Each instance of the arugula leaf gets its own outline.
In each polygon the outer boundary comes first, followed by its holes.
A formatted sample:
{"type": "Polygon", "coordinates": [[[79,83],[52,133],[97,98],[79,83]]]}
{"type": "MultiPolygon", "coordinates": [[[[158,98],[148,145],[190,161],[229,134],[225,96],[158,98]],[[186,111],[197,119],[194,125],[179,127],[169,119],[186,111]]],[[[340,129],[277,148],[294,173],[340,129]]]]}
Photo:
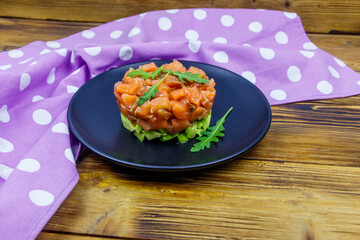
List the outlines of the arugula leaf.
{"type": "Polygon", "coordinates": [[[225,122],[225,120],[229,113],[232,111],[233,107],[231,107],[222,118],[217,121],[215,126],[209,127],[208,127],[206,131],[201,132],[202,136],[195,138],[201,142],[199,142],[194,144],[193,147],[189,150],[192,152],[197,152],[204,149],[205,147],[208,148],[210,147],[210,143],[213,142],[218,142],[218,137],[222,137],[225,135],[222,131],[226,130],[225,129],[223,125],[225,122]]]}
{"type": "Polygon", "coordinates": [[[134,70],[128,73],[127,75],[131,77],[134,77],[139,76],[144,79],[146,79],[152,77],[152,74],[147,72],[142,69],[141,68],[139,72],[139,70],[134,70]]]}
{"type": "Polygon", "coordinates": [[[152,75],[151,77],[153,80],[156,76],[160,76],[162,69],[163,71],[163,66],[160,67],[151,74],[152,75]]]}
{"type": "Polygon", "coordinates": [[[155,97],[158,92],[159,92],[158,87],[163,80],[170,74],[168,72],[164,77],[153,86],[146,91],[143,96],[140,97],[138,101],[138,106],[140,106],[146,102],[147,101],[148,101],[153,97],[155,97]]]}
{"type": "Polygon", "coordinates": [[[209,83],[209,81],[203,78],[199,78],[200,74],[194,74],[190,72],[187,72],[183,73],[179,71],[173,72],[172,70],[171,73],[179,78],[179,80],[184,81],[183,79],[185,79],[189,81],[190,82],[194,82],[194,81],[198,83],[209,83]]]}
{"type": "Polygon", "coordinates": [[[127,75],[131,77],[134,77],[139,76],[144,79],[150,78],[154,79],[155,77],[160,75],[161,72],[165,72],[176,76],[178,77],[180,81],[185,82],[185,80],[189,81],[190,82],[205,83],[209,83],[209,81],[203,78],[199,77],[201,75],[200,74],[189,72],[187,72],[183,73],[179,71],[173,72],[175,71],[163,69],[163,66],[162,66],[156,70],[152,73],[149,73],[145,71],[142,69],[138,70],[134,70],[128,73],[127,75]]]}

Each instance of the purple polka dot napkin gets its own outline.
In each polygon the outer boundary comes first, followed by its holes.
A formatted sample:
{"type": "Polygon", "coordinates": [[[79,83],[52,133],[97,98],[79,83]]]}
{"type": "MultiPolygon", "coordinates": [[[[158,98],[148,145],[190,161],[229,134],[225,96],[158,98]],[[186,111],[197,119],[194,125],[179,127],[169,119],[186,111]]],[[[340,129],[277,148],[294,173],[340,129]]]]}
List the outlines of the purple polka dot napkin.
{"type": "Polygon", "coordinates": [[[188,9],[150,12],[114,21],[73,35],[56,41],[37,41],[18,49],[0,53],[0,236],[5,239],[34,239],[74,187],[79,179],[75,164],[76,156],[79,150],[79,145],[69,132],[66,116],[69,101],[78,88],[93,76],[115,67],[134,62],[157,59],[180,59],[204,62],[226,68],[243,76],[261,89],[271,104],[282,104],[297,101],[350,96],[360,93],[360,76],[339,59],[325,52],[312,43],[306,35],[302,26],[300,18],[294,13],[265,10],[233,9],[188,9]]]}

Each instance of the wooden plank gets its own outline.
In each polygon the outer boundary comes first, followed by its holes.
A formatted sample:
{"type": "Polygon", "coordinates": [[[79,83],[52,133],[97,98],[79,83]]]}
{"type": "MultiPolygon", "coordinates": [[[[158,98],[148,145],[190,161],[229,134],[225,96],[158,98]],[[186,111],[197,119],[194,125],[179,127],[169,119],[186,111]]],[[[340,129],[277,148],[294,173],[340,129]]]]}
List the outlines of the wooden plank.
{"type": "Polygon", "coordinates": [[[110,240],[114,239],[121,240],[126,240],[126,238],[114,238],[107,236],[104,237],[100,236],[96,236],[82,235],[65,233],[61,232],[62,233],[50,232],[41,232],[36,239],[37,240],[81,240],[110,240]]]}
{"type": "Polygon", "coordinates": [[[83,1],[72,0],[68,1],[21,0],[2,0],[0,3],[0,16],[25,18],[40,19],[49,19],[71,21],[106,22],[125,17],[149,11],[177,8],[252,8],[271,9],[284,11],[295,12],[301,17],[305,28],[307,32],[322,33],[337,32],[360,33],[360,2],[357,0],[322,0],[318,1],[306,0],[291,0],[283,1],[261,0],[246,1],[244,0],[231,1],[223,0],[151,0],[144,1],[136,0],[132,1],[122,0],[88,0],[85,5],[83,1]]]}
{"type": "Polygon", "coordinates": [[[359,97],[353,97],[342,102],[329,100],[273,106],[273,123],[267,135],[254,149],[226,164],[218,167],[196,172],[163,174],[141,172],[112,164],[101,157],[88,151],[83,154],[78,166],[80,182],[45,228],[46,231],[59,231],[133,238],[138,239],[281,239],[353,239],[360,235],[360,205],[356,203],[360,200],[359,165],[360,149],[358,148],[360,141],[359,122],[360,118],[359,97]]]}
{"type": "MultiPolygon", "coordinates": [[[[21,47],[33,41],[41,40],[46,41],[59,39],[70,35],[99,25],[99,23],[87,23],[73,22],[51,21],[35,20],[21,19],[16,19],[0,18],[0,50],[5,51],[21,47]]],[[[352,35],[340,35],[318,34],[308,34],[309,38],[320,48],[328,52],[341,59],[352,68],[357,71],[360,71],[360,36],[352,35]]]]}

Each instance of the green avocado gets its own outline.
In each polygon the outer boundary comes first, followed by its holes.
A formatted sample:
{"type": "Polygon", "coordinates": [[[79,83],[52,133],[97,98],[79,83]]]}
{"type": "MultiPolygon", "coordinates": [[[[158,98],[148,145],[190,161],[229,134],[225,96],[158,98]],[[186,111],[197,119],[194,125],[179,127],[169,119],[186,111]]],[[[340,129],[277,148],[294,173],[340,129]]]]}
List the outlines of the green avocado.
{"type": "Polygon", "coordinates": [[[168,141],[172,139],[177,138],[179,143],[184,143],[193,138],[197,136],[202,136],[201,132],[205,131],[209,127],[211,118],[211,111],[208,116],[205,118],[192,123],[194,124],[183,131],[176,134],[171,134],[167,132],[167,131],[163,129],[157,130],[146,131],[139,126],[138,124],[134,125],[126,116],[121,113],[121,117],[122,123],[124,127],[135,135],[140,141],[144,141],[145,139],[150,140],[158,138],[162,141],[168,141]]]}

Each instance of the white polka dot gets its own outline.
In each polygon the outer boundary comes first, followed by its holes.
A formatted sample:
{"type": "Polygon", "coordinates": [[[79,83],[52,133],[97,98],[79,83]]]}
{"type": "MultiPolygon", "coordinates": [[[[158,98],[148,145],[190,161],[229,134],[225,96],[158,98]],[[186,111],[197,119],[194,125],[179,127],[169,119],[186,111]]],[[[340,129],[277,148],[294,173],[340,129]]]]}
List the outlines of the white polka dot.
{"type": "Polygon", "coordinates": [[[0,177],[6,180],[9,178],[12,173],[14,169],[10,168],[10,167],[3,164],[0,164],[0,177]]]}
{"type": "Polygon", "coordinates": [[[9,141],[5,139],[0,137],[0,152],[4,153],[8,153],[14,150],[14,145],[9,141]]]}
{"type": "Polygon", "coordinates": [[[46,45],[51,48],[60,48],[61,46],[61,44],[59,42],[55,41],[49,41],[45,43],[47,44],[46,45]]]}
{"type": "Polygon", "coordinates": [[[66,57],[67,53],[67,49],[65,48],[61,48],[63,49],[59,49],[55,50],[55,52],[64,57],[66,57]]]}
{"type": "Polygon", "coordinates": [[[19,58],[23,56],[24,54],[22,50],[16,49],[14,50],[12,50],[8,52],[8,55],[12,58],[19,58]]]}
{"type": "Polygon", "coordinates": [[[244,43],[245,44],[241,44],[243,45],[241,46],[250,47],[252,46],[248,43],[244,43]]]}
{"type": "Polygon", "coordinates": [[[31,81],[31,77],[28,73],[24,73],[21,75],[20,82],[20,91],[22,91],[27,88],[31,81]]]}
{"type": "Polygon", "coordinates": [[[128,37],[132,37],[137,35],[141,33],[141,30],[139,28],[135,27],[136,28],[132,28],[128,34],[128,37]]]}
{"type": "Polygon", "coordinates": [[[17,169],[27,172],[35,172],[39,170],[40,168],[40,164],[37,160],[30,158],[26,158],[22,160],[21,160],[19,164],[17,165],[17,169]]]}
{"type": "Polygon", "coordinates": [[[52,132],[57,133],[61,133],[69,135],[69,131],[68,126],[64,123],[59,123],[55,124],[52,128],[52,132]]]}
{"type": "Polygon", "coordinates": [[[23,61],[19,62],[19,64],[24,64],[32,60],[34,58],[32,57],[30,58],[29,58],[23,61]]]}
{"type": "Polygon", "coordinates": [[[165,11],[168,13],[173,14],[180,12],[179,11],[179,9],[170,9],[165,11]]]}
{"type": "Polygon", "coordinates": [[[256,83],[256,77],[253,72],[249,71],[245,71],[240,75],[245,78],[254,84],[256,83]]]}
{"type": "Polygon", "coordinates": [[[12,65],[10,64],[6,64],[8,65],[4,65],[0,66],[0,70],[6,70],[12,67],[12,65]]]}
{"type": "Polygon", "coordinates": [[[0,109],[0,122],[7,123],[10,121],[10,116],[7,109],[7,105],[3,105],[0,109]]]}
{"type": "Polygon", "coordinates": [[[188,46],[190,50],[194,53],[197,53],[199,50],[201,45],[201,41],[194,40],[190,40],[192,41],[189,41],[188,46]]]}
{"type": "Polygon", "coordinates": [[[32,98],[32,102],[36,102],[40,101],[44,99],[42,96],[38,95],[37,95],[32,98]]]}
{"type": "Polygon", "coordinates": [[[346,64],[341,60],[335,57],[333,57],[337,64],[342,67],[346,66],[346,64]]]}
{"type": "Polygon", "coordinates": [[[119,58],[124,61],[131,59],[133,55],[133,51],[131,47],[127,46],[124,46],[120,49],[119,54],[119,58]]]}
{"type": "Polygon", "coordinates": [[[226,44],[227,43],[227,39],[223,37],[218,37],[214,39],[213,42],[216,43],[221,43],[226,44]]]}
{"type": "Polygon", "coordinates": [[[75,161],[73,153],[71,149],[69,148],[67,148],[64,153],[66,158],[70,161],[75,164],[75,161]]]}
{"type": "Polygon", "coordinates": [[[140,17],[143,17],[147,15],[148,13],[149,12],[145,12],[140,14],[139,13],[140,17]]]}
{"type": "Polygon", "coordinates": [[[32,66],[37,64],[37,61],[35,61],[30,64],[32,66]]]}
{"type": "Polygon", "coordinates": [[[82,32],[82,36],[85,38],[90,39],[94,38],[96,34],[94,34],[96,33],[90,30],[86,30],[82,32]]]}
{"type": "Polygon", "coordinates": [[[285,100],[287,96],[286,92],[280,89],[274,89],[276,90],[272,90],[270,94],[271,97],[276,100],[285,100]]]}
{"type": "Polygon", "coordinates": [[[99,46],[95,46],[97,47],[92,47],[84,48],[85,52],[90,55],[92,56],[96,56],[97,55],[101,52],[101,47],[99,46]]]}
{"type": "Polygon", "coordinates": [[[72,49],[70,60],[71,63],[75,63],[75,55],[73,50],[72,49]]]}
{"type": "Polygon", "coordinates": [[[357,85],[359,85],[360,87],[360,79],[357,83],[357,85]]]}
{"type": "Polygon", "coordinates": [[[310,58],[314,57],[315,53],[316,52],[306,51],[300,50],[300,53],[305,56],[305,57],[310,58]]]}
{"type": "Polygon", "coordinates": [[[51,115],[47,110],[43,109],[39,109],[34,111],[32,116],[35,123],[39,124],[40,125],[45,125],[49,124],[52,120],[52,116],[51,115]]]}
{"type": "Polygon", "coordinates": [[[161,30],[166,31],[170,30],[172,26],[172,23],[170,19],[166,17],[161,17],[158,21],[158,26],[161,30]]]}
{"type": "Polygon", "coordinates": [[[54,195],[47,191],[41,190],[32,190],[31,192],[30,190],[29,196],[30,200],[35,204],[39,206],[47,206],[51,204],[54,200],[54,195]]]}
{"type": "Polygon", "coordinates": [[[235,21],[233,17],[229,15],[223,15],[220,20],[221,20],[221,24],[226,27],[229,27],[233,25],[235,21]]]}
{"type": "Polygon", "coordinates": [[[288,42],[288,37],[286,33],[281,31],[277,32],[275,36],[275,41],[276,39],[277,43],[282,44],[287,44],[288,42]]]}
{"type": "Polygon", "coordinates": [[[74,93],[80,88],[74,86],[68,85],[67,87],[67,91],[69,94],[74,93]]]}
{"type": "Polygon", "coordinates": [[[275,51],[271,49],[267,48],[260,48],[260,53],[263,58],[267,60],[270,60],[274,58],[275,56],[275,51]]]}
{"type": "Polygon", "coordinates": [[[49,84],[53,84],[55,81],[55,76],[56,68],[52,68],[47,78],[47,83],[49,84]]]}
{"type": "Polygon", "coordinates": [[[317,49],[316,45],[315,45],[311,42],[307,42],[303,44],[303,48],[306,50],[313,50],[317,49]]]}
{"type": "Polygon", "coordinates": [[[290,66],[287,71],[287,76],[289,80],[293,82],[297,82],[300,81],[301,77],[301,73],[300,69],[296,66],[290,66]]]}
{"type": "Polygon", "coordinates": [[[324,81],[320,81],[317,85],[317,88],[320,92],[324,94],[328,94],[332,93],[333,89],[332,85],[327,81],[323,80],[324,81]]]}
{"type": "Polygon", "coordinates": [[[199,35],[197,31],[193,30],[187,30],[185,34],[185,37],[189,40],[197,40],[199,37],[199,35]]]}
{"type": "Polygon", "coordinates": [[[112,32],[111,31],[110,37],[113,39],[117,39],[121,37],[123,33],[121,30],[116,30],[112,32]]]}
{"type": "Polygon", "coordinates": [[[284,14],[287,18],[291,19],[295,19],[297,16],[297,14],[296,13],[288,12],[284,12],[284,14]]]}
{"type": "Polygon", "coordinates": [[[262,24],[261,23],[256,21],[257,22],[254,22],[250,23],[248,27],[250,31],[257,33],[261,32],[263,28],[262,24]]]}
{"type": "Polygon", "coordinates": [[[125,19],[123,18],[115,20],[115,22],[121,22],[125,19]]]}
{"type": "Polygon", "coordinates": [[[41,55],[42,55],[52,52],[52,51],[48,49],[44,49],[38,54],[41,55]]]}
{"type": "Polygon", "coordinates": [[[328,69],[333,77],[338,78],[340,77],[339,73],[331,66],[328,66],[328,69]]]}
{"type": "Polygon", "coordinates": [[[194,10],[193,14],[195,18],[199,20],[203,20],[205,19],[207,15],[206,11],[205,11],[201,9],[196,9],[198,10],[194,10]]]}
{"type": "Polygon", "coordinates": [[[227,63],[229,59],[228,60],[228,56],[226,52],[222,51],[217,51],[219,52],[214,53],[213,57],[216,62],[223,63],[227,63]]]}
{"type": "Polygon", "coordinates": [[[157,57],[153,57],[153,58],[148,59],[150,60],[161,60],[161,58],[157,57]]]}
{"type": "Polygon", "coordinates": [[[82,68],[79,68],[77,69],[70,74],[71,75],[75,75],[79,73],[81,69],[82,68]]]}

